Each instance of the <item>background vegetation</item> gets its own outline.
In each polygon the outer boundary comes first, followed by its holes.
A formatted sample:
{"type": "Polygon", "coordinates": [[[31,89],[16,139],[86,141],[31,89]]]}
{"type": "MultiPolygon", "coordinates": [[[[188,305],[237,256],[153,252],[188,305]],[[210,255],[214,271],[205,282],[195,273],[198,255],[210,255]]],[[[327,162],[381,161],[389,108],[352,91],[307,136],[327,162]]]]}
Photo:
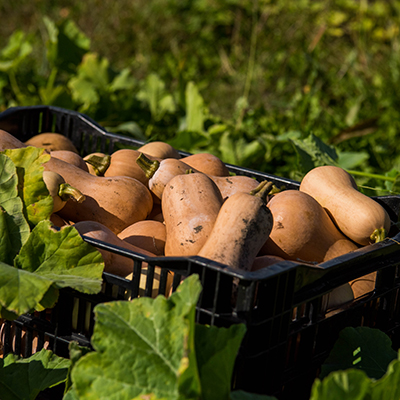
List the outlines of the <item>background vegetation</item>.
{"type": "Polygon", "coordinates": [[[184,151],[211,151],[226,162],[298,179],[314,164],[335,163],[355,172],[359,184],[371,195],[398,191],[396,177],[400,171],[399,106],[400,53],[399,49],[400,3],[393,0],[380,1],[354,0],[254,0],[250,1],[224,0],[217,2],[209,0],[97,1],[64,1],[61,6],[49,1],[19,1],[1,3],[0,51],[0,110],[17,105],[51,104],[84,112],[109,129],[149,140],[167,140],[184,151]]]}

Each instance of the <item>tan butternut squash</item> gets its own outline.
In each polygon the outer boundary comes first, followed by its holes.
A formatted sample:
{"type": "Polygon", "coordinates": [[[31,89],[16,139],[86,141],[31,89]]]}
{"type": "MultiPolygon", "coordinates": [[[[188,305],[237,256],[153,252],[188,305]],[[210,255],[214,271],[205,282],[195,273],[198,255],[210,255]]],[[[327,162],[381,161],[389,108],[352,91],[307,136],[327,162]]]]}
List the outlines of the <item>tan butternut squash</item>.
{"type": "Polygon", "coordinates": [[[96,176],[103,176],[105,171],[108,167],[110,163],[111,157],[112,156],[99,152],[95,152],[87,155],[83,158],[87,166],[88,170],[89,173],[96,176]]]}
{"type": "Polygon", "coordinates": [[[153,141],[143,145],[137,149],[138,151],[152,157],[160,159],[172,158],[176,159],[180,159],[181,157],[180,153],[172,146],[166,142],[158,141],[153,141]]]}
{"type": "Polygon", "coordinates": [[[97,221],[105,225],[115,233],[118,233],[130,225],[138,221],[146,219],[152,209],[153,203],[152,197],[147,187],[137,180],[129,177],[102,177],[94,176],[76,167],[61,160],[51,158],[44,166],[45,170],[55,171],[62,176],[64,180],[80,191],[86,198],[84,202],[78,206],[74,202],[68,201],[59,213],[60,216],[66,220],[75,222],[89,220],[97,221]]]}
{"type": "Polygon", "coordinates": [[[196,170],[209,175],[224,177],[230,177],[229,169],[221,159],[214,155],[209,153],[197,153],[180,159],[185,163],[196,170]]]}
{"type": "Polygon", "coordinates": [[[50,217],[50,221],[57,227],[61,228],[62,226],[69,225],[68,222],[67,222],[58,215],[59,214],[53,213],[50,217]]]}
{"type": "Polygon", "coordinates": [[[27,145],[26,145],[18,139],[9,133],[5,131],[0,129],[0,151],[3,151],[9,149],[13,149],[27,147],[27,145]]]}
{"type": "Polygon", "coordinates": [[[312,197],[306,193],[295,190],[285,190],[274,195],[269,202],[268,206],[272,213],[274,222],[272,231],[268,239],[262,247],[260,254],[269,254],[276,255],[289,260],[311,262],[317,263],[331,259],[357,249],[359,247],[347,238],[337,229],[328,215],[319,203],[312,197]]]}
{"type": "Polygon", "coordinates": [[[67,150],[72,151],[78,154],[78,150],[70,139],[63,135],[58,133],[50,132],[46,132],[35,135],[26,141],[25,144],[31,146],[37,147],[44,148],[50,151],[59,150],[67,150]]]}
{"type": "Polygon", "coordinates": [[[136,161],[149,179],[148,186],[150,190],[157,198],[161,199],[163,194],[164,188],[173,177],[191,172],[199,173],[199,172],[180,160],[170,158],[161,160],[161,161],[149,159],[145,154],[141,153],[140,154],[136,161]]]}
{"type": "Polygon", "coordinates": [[[235,269],[250,270],[258,253],[270,234],[273,224],[273,220],[272,213],[266,205],[266,198],[272,186],[272,183],[264,181],[255,190],[250,193],[237,192],[225,200],[219,212],[212,230],[203,246],[198,253],[198,255],[224,264],[235,269]]]}
{"type": "Polygon", "coordinates": [[[126,228],[121,232],[117,236],[121,239],[133,245],[151,252],[158,256],[163,256],[166,238],[166,227],[162,222],[151,220],[144,220],[135,223],[126,228]]]}
{"type": "MultiPolygon", "coordinates": [[[[136,163],[136,159],[140,156],[140,152],[135,150],[129,149],[123,149],[115,151],[113,154],[112,153],[109,167],[105,170],[104,175],[109,177],[114,176],[128,176],[134,178],[138,180],[147,186],[149,179],[146,175],[142,168],[136,163]]],[[[154,157],[147,155],[148,158],[153,161],[158,159],[154,157]]]]}
{"type": "Polygon", "coordinates": [[[354,293],[354,297],[357,298],[362,296],[373,291],[375,289],[376,277],[377,273],[373,272],[362,277],[356,279],[350,282],[349,283],[354,293]]]}
{"type": "Polygon", "coordinates": [[[78,154],[72,151],[68,150],[55,150],[50,152],[51,157],[57,158],[64,161],[76,166],[80,168],[86,172],[89,172],[88,169],[87,165],[82,157],[78,154]]]}
{"type": "Polygon", "coordinates": [[[247,176],[236,175],[236,176],[223,177],[221,176],[209,176],[216,184],[220,190],[222,197],[224,198],[232,196],[235,192],[241,192],[248,193],[256,188],[260,184],[257,180],[247,176]]]}
{"type": "Polygon", "coordinates": [[[166,229],[165,256],[181,256],[196,255],[207,239],[212,229],[223,201],[222,197],[217,187],[212,180],[202,173],[192,173],[183,175],[177,175],[170,180],[164,190],[161,203],[166,229]]]}
{"type": "Polygon", "coordinates": [[[321,206],[325,208],[336,225],[348,238],[361,245],[366,245],[383,239],[386,235],[390,228],[390,217],[382,206],[371,198],[358,191],[357,186],[352,176],[343,169],[335,166],[322,166],[313,169],[306,174],[301,182],[300,191],[308,194],[318,201],[321,206]]]}
{"type": "Polygon", "coordinates": [[[254,260],[250,269],[252,271],[256,271],[265,268],[282,261],[286,261],[281,257],[280,257],[272,255],[265,255],[261,256],[257,256],[254,260]]]}
{"type": "Polygon", "coordinates": [[[53,171],[43,171],[43,179],[50,194],[53,200],[53,214],[61,210],[69,199],[78,203],[82,203],[85,199],[85,196],[77,189],[66,183],[63,177],[57,173],[53,171]]]}
{"type": "MultiPolygon", "coordinates": [[[[146,250],[133,245],[121,239],[105,226],[100,223],[92,221],[82,221],[75,224],[74,226],[81,235],[89,237],[120,248],[129,250],[136,254],[148,257],[154,257],[154,254],[146,250]]],[[[131,258],[106,250],[98,248],[98,250],[102,255],[104,261],[105,267],[104,271],[119,276],[124,277],[128,279],[132,279],[134,268],[134,262],[131,258]]],[[[148,264],[144,261],[142,263],[142,270],[140,280],[140,286],[139,295],[143,296],[145,292],[148,268],[148,264]]],[[[161,272],[161,268],[157,267],[155,269],[152,292],[152,297],[159,295],[159,287],[161,272]]],[[[167,281],[167,286],[164,294],[169,293],[172,282],[173,276],[170,272],[167,281]]]]}

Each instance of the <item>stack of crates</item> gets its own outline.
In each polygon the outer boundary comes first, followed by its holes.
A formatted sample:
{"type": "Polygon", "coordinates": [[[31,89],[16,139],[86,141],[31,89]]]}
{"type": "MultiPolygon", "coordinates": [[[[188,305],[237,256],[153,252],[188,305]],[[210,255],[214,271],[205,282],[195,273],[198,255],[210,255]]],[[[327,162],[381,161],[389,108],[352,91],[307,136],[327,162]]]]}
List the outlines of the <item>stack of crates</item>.
{"type": "MultiPolygon", "coordinates": [[[[393,223],[388,239],[314,266],[288,261],[283,261],[255,272],[236,271],[222,264],[199,257],[168,257],[144,258],[151,268],[156,266],[174,272],[174,289],[182,278],[195,273],[199,275],[203,289],[196,308],[197,323],[226,327],[239,323],[245,323],[247,331],[237,357],[231,388],[262,394],[274,395],[279,399],[309,399],[310,389],[322,363],[328,355],[341,330],[349,326],[364,326],[377,328],[389,335],[395,348],[400,347],[400,315],[398,295],[400,284],[400,234],[396,225],[400,208],[400,196],[374,197],[387,211],[393,223]],[[325,309],[329,292],[345,283],[377,270],[376,286],[373,291],[334,311],[325,309]]],[[[143,256],[116,247],[84,236],[84,240],[93,245],[129,257],[135,261],[134,273],[131,281],[105,272],[102,292],[95,295],[87,295],[71,289],[62,289],[56,306],[52,309],[24,315],[13,321],[4,321],[2,328],[3,354],[11,352],[27,357],[47,344],[58,355],[68,357],[68,345],[72,340],[89,347],[94,324],[93,309],[99,303],[129,298],[138,284],[143,256]]],[[[0,128],[10,133],[23,142],[41,132],[56,132],[64,135],[72,141],[82,156],[95,152],[111,153],[120,148],[137,148],[143,145],[141,141],[108,132],[87,116],[73,111],[48,106],[13,107],[0,114],[0,128]]],[[[298,189],[298,182],[272,175],[228,164],[229,170],[234,174],[250,176],[260,181],[266,179],[285,189],[298,189]]],[[[152,291],[152,273],[147,278],[147,295],[152,291]]]]}

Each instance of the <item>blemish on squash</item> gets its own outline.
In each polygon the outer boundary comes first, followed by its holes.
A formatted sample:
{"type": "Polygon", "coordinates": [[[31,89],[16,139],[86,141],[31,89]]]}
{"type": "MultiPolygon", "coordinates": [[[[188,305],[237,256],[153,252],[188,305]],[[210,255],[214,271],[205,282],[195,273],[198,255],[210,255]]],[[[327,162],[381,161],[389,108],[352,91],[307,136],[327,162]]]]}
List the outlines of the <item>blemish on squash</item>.
{"type": "Polygon", "coordinates": [[[203,228],[203,227],[204,226],[200,225],[196,227],[195,226],[194,231],[196,234],[200,232],[203,228]]]}
{"type": "Polygon", "coordinates": [[[284,227],[282,223],[283,222],[277,221],[276,224],[275,228],[278,229],[284,229],[284,227]]]}

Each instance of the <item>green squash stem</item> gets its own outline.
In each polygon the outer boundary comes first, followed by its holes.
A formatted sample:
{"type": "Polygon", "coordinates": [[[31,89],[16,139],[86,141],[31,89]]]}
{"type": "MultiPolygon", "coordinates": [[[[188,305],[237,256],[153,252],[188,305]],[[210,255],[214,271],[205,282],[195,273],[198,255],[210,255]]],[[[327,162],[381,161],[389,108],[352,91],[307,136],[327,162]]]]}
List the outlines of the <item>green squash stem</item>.
{"type": "Polygon", "coordinates": [[[86,157],[84,158],[85,162],[86,162],[92,166],[97,176],[104,176],[104,174],[108,168],[110,164],[111,160],[111,156],[107,155],[103,156],[96,155],[94,154],[86,157]]]}
{"type": "Polygon", "coordinates": [[[136,162],[139,166],[144,172],[146,177],[150,179],[154,174],[157,170],[159,168],[160,162],[156,160],[152,161],[142,153],[141,152],[139,156],[136,160],[136,162]]]}
{"type": "Polygon", "coordinates": [[[70,184],[66,183],[61,183],[59,187],[58,196],[64,201],[68,201],[66,200],[71,199],[79,203],[82,203],[86,198],[79,190],[71,186],[70,184]]]}

